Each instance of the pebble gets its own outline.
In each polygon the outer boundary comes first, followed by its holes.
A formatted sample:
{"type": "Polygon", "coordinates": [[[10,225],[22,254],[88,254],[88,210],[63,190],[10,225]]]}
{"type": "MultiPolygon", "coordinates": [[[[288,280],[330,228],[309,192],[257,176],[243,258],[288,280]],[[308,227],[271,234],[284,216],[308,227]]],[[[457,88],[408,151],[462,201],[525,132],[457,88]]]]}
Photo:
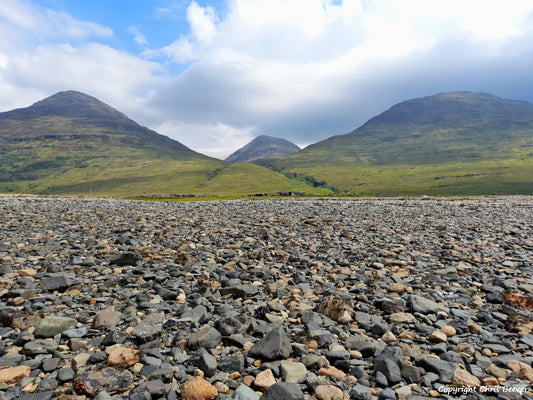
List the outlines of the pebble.
{"type": "Polygon", "coordinates": [[[344,400],[344,394],[342,390],[332,385],[318,385],[315,389],[315,395],[318,400],[344,400]]]}
{"type": "Polygon", "coordinates": [[[10,384],[14,384],[29,376],[31,371],[31,368],[27,366],[18,366],[14,367],[11,367],[0,369],[0,382],[10,384]]]}
{"type": "Polygon", "coordinates": [[[439,386],[527,386],[531,398],[533,334],[533,242],[531,232],[533,201],[528,197],[509,197],[445,199],[320,199],[246,200],[167,203],[104,199],[0,195],[0,398],[71,399],[94,398],[167,399],[266,399],[387,399],[439,397],[439,386]]]}
{"type": "Polygon", "coordinates": [[[204,379],[200,377],[196,377],[188,381],[184,384],[181,393],[182,399],[197,400],[213,400],[218,396],[218,392],[214,386],[204,379]]]}
{"type": "Polygon", "coordinates": [[[254,381],[254,385],[260,389],[266,389],[276,383],[276,380],[273,374],[271,369],[267,369],[257,374],[254,381]]]}

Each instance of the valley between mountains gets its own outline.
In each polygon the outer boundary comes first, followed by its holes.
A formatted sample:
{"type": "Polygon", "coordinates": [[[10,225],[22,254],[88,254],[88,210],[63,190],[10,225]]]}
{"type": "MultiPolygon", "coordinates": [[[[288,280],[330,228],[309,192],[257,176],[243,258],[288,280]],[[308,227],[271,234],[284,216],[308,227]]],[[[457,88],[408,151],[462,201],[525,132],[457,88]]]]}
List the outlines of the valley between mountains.
{"type": "Polygon", "coordinates": [[[261,135],[223,161],[195,152],[182,144],[138,124],[119,111],[91,96],[72,91],[58,93],[28,107],[0,113],[0,192],[58,195],[76,195],[110,197],[180,197],[187,196],[220,198],[256,195],[347,195],[380,196],[527,194],[533,194],[533,105],[526,102],[502,99],[488,94],[465,92],[444,93],[399,103],[351,132],[331,137],[302,149],[284,139],[261,135]]]}

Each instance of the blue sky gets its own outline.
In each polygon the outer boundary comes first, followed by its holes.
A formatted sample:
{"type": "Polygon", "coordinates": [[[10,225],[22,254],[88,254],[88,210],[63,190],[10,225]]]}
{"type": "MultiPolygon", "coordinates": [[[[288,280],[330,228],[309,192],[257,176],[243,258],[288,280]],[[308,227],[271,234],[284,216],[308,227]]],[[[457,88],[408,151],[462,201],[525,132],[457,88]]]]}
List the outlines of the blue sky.
{"type": "MultiPolygon", "coordinates": [[[[186,14],[191,1],[157,0],[92,0],[88,1],[82,0],[35,0],[35,4],[52,9],[65,11],[74,17],[80,20],[97,22],[112,29],[114,34],[104,42],[115,48],[124,50],[134,53],[140,53],[144,46],[149,45],[156,48],[163,47],[181,35],[189,34],[189,26],[186,14]]],[[[212,7],[218,15],[224,15],[227,5],[224,0],[214,1],[196,0],[197,4],[202,7],[212,7]]]]}
{"type": "Polygon", "coordinates": [[[125,113],[131,118],[202,153],[222,158],[261,134],[283,137],[302,146],[355,129],[373,116],[406,99],[457,90],[480,91],[508,98],[533,102],[533,0],[490,1],[476,0],[98,0],[1,0],[0,5],[0,84],[0,111],[24,107],[62,90],[78,90],[96,97],[125,113]]]}

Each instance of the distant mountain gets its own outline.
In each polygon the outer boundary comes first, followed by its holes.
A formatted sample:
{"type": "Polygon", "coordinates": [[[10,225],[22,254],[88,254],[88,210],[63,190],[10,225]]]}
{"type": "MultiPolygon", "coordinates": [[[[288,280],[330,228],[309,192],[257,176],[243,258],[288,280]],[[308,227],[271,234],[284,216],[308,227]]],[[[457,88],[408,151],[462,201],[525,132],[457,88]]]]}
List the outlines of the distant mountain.
{"type": "Polygon", "coordinates": [[[270,163],[270,167],[285,173],[304,176],[312,181],[325,183],[338,189],[366,194],[400,195],[405,194],[456,194],[533,193],[533,105],[522,101],[505,100],[489,94],[465,92],[453,92],[405,101],[394,106],[350,133],[333,137],[307,147],[300,152],[270,163]]]}
{"type": "Polygon", "coordinates": [[[287,140],[280,138],[264,135],[262,135],[257,137],[247,144],[227,157],[225,161],[233,163],[242,162],[252,162],[263,159],[276,159],[301,151],[298,146],[287,140]]]}
{"type": "Polygon", "coordinates": [[[230,193],[235,194],[259,191],[256,182],[268,182],[266,190],[305,190],[301,181],[293,181],[282,175],[262,167],[246,170],[251,176],[240,180],[234,178],[245,171],[239,166],[229,169],[230,164],[198,153],[178,142],[140,125],[112,107],[91,96],[72,90],[55,94],[29,107],[0,113],[0,192],[8,192],[50,194],[76,194],[106,196],[130,196],[150,194],[212,194],[210,187],[214,185],[218,194],[230,193]]]}

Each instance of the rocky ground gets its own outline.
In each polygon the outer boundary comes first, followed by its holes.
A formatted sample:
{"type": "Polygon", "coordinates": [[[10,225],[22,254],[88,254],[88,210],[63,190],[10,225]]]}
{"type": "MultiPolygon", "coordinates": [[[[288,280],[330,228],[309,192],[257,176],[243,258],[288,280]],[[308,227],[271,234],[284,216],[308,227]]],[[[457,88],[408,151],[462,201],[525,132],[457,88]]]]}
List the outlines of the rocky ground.
{"type": "Polygon", "coordinates": [[[0,399],[182,399],[414,399],[440,398],[533,399],[533,199],[525,197],[474,199],[322,199],[160,203],[111,200],[20,196],[0,196],[0,399]]]}

